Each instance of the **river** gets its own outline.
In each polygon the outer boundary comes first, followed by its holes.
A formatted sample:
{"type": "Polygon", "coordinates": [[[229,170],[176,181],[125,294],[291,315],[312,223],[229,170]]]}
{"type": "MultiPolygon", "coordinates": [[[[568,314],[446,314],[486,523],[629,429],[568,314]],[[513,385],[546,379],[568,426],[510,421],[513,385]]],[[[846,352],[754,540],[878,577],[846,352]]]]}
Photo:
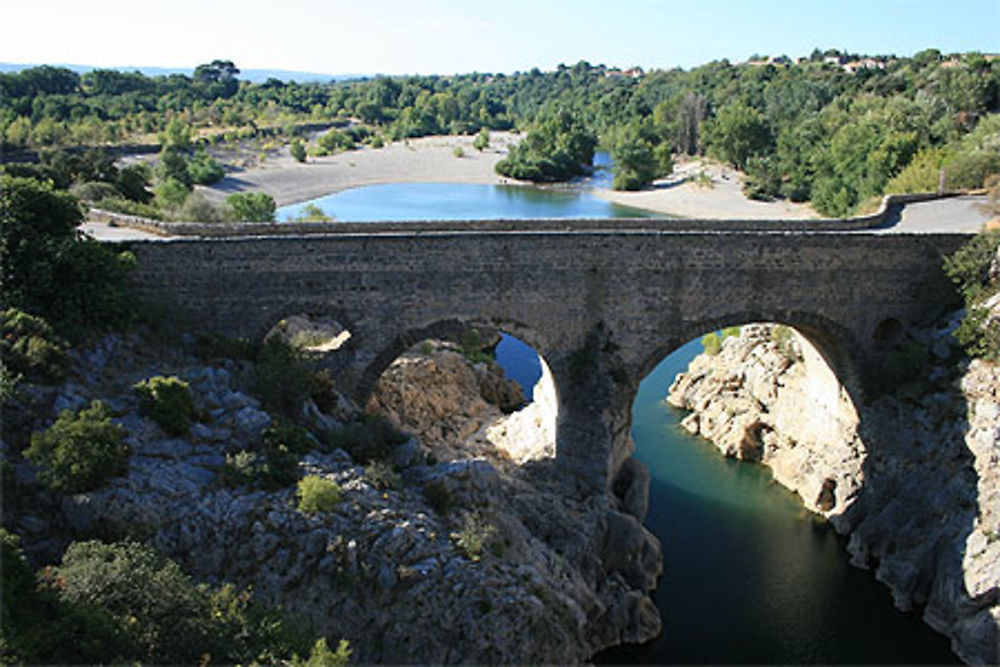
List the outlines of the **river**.
{"type": "MultiPolygon", "coordinates": [[[[664,404],[665,393],[675,377],[702,348],[696,339],[669,355],[643,382],[633,405],[632,433],[638,457],[651,468],[650,511],[645,524],[664,544],[664,573],[654,598],[665,622],[662,637],[644,646],[610,650],[594,658],[600,662],[674,664],[708,663],[911,664],[958,663],[945,638],[924,625],[917,616],[895,610],[888,588],[875,581],[871,573],[850,567],[843,538],[805,511],[795,496],[775,483],[763,466],[724,459],[710,443],[688,435],[678,426],[682,414],[664,404]]],[[[341,221],[534,217],[612,217],[644,213],[615,206],[586,191],[607,179],[606,169],[598,169],[591,181],[561,189],[418,183],[356,188],[313,201],[341,221]]],[[[524,343],[505,335],[496,351],[499,364],[530,393],[541,372],[536,352],[524,343]]],[[[294,215],[305,204],[279,209],[279,220],[294,215]]]]}

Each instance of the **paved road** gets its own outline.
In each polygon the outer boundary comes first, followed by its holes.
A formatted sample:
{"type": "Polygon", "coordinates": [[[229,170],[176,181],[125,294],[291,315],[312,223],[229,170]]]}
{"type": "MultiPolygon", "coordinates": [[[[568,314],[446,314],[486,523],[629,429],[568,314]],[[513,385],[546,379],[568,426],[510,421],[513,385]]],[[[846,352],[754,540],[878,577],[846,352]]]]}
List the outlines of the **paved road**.
{"type": "Polygon", "coordinates": [[[988,215],[982,208],[986,201],[986,196],[959,196],[943,199],[905,205],[899,220],[891,226],[882,229],[887,232],[922,233],[944,232],[977,233],[988,219],[995,216],[988,215]]]}

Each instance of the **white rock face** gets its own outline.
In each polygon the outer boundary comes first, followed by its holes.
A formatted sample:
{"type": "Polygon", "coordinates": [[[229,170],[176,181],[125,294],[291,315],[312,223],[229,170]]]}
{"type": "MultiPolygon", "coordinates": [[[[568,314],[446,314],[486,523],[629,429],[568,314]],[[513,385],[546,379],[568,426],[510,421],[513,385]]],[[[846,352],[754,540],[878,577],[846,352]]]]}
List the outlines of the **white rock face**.
{"type": "Polygon", "coordinates": [[[523,408],[488,427],[486,437],[499,450],[503,452],[519,465],[532,460],[550,459],[555,457],[556,424],[558,413],[558,406],[555,385],[548,367],[541,359],[542,375],[533,389],[533,401],[523,408]]]}
{"type": "Polygon", "coordinates": [[[727,455],[761,462],[771,467],[776,480],[800,494],[806,507],[830,518],[837,530],[850,533],[849,550],[854,565],[873,569],[876,577],[891,588],[895,604],[902,609],[922,608],[925,622],[952,639],[952,649],[969,664],[996,664],[1000,659],[1000,366],[975,359],[956,375],[950,335],[960,318],[953,318],[947,327],[914,334],[933,352],[924,385],[881,398],[855,408],[820,355],[799,336],[788,346],[778,344],[770,326],[746,326],[739,337],[726,339],[718,356],[698,356],[670,389],[669,403],[693,411],[682,423],[691,431],[710,439],[727,455]]]}
{"type": "Polygon", "coordinates": [[[773,326],[750,325],[743,327],[740,335],[726,338],[718,355],[701,355],[692,362],[687,372],[679,375],[669,390],[667,401],[673,406],[694,411],[681,424],[689,431],[712,441],[725,455],[768,465],[777,481],[800,495],[806,508],[831,518],[842,515],[853,501],[863,482],[864,447],[858,435],[858,416],[852,402],[819,352],[812,344],[790,329],[783,330],[789,338],[775,341],[773,326]]]}

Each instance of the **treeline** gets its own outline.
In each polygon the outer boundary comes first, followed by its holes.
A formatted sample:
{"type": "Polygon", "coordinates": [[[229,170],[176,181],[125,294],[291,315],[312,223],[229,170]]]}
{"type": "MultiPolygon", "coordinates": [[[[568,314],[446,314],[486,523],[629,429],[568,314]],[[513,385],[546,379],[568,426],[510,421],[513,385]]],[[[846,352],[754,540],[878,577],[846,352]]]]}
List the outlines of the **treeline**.
{"type": "Polygon", "coordinates": [[[671,170],[674,155],[710,155],[746,172],[750,196],[809,201],[824,215],[846,215],[882,192],[913,163],[923,166],[894,187],[935,189],[944,167],[947,187],[976,187],[986,174],[1000,170],[995,141],[996,121],[984,120],[1000,111],[1000,60],[975,53],[947,56],[933,49],[906,58],[861,59],[834,51],[818,52],[799,64],[739,64],[719,60],[694,69],[628,73],[582,62],[548,71],[448,76],[377,77],[361,81],[299,84],[270,80],[260,85],[239,81],[237,68],[227,60],[199,66],[192,76],[146,77],[140,74],[97,70],[81,75],[60,68],[40,67],[0,76],[0,136],[7,147],[37,147],[116,142],[145,133],[162,132],[174,118],[192,126],[252,134],[258,127],[355,120],[368,126],[366,141],[373,143],[434,134],[517,129],[541,135],[531,148],[513,156],[509,172],[542,181],[568,177],[579,170],[571,161],[587,156],[586,144],[602,145],[621,164],[616,186],[632,190],[671,170]],[[979,128],[975,140],[964,140],[979,128]]]}

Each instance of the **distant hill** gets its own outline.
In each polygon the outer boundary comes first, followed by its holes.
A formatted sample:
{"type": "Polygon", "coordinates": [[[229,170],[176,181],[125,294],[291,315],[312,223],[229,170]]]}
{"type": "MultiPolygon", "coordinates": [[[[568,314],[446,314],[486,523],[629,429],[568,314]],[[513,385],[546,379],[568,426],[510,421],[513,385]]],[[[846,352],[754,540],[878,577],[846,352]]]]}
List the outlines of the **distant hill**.
{"type": "MultiPolygon", "coordinates": [[[[255,83],[262,83],[272,77],[283,81],[310,82],[322,82],[352,80],[367,78],[367,75],[353,74],[333,74],[295,71],[275,69],[241,69],[239,79],[255,83]]],[[[111,69],[125,72],[138,71],[147,76],[165,76],[173,74],[182,74],[190,76],[193,72],[193,68],[146,67],[136,66],[126,66],[100,67],[85,65],[54,63],[47,63],[53,66],[66,68],[81,74],[94,69],[111,69]]],[[[37,66],[39,64],[24,64],[0,63],[0,72],[15,72],[37,66]]]]}

